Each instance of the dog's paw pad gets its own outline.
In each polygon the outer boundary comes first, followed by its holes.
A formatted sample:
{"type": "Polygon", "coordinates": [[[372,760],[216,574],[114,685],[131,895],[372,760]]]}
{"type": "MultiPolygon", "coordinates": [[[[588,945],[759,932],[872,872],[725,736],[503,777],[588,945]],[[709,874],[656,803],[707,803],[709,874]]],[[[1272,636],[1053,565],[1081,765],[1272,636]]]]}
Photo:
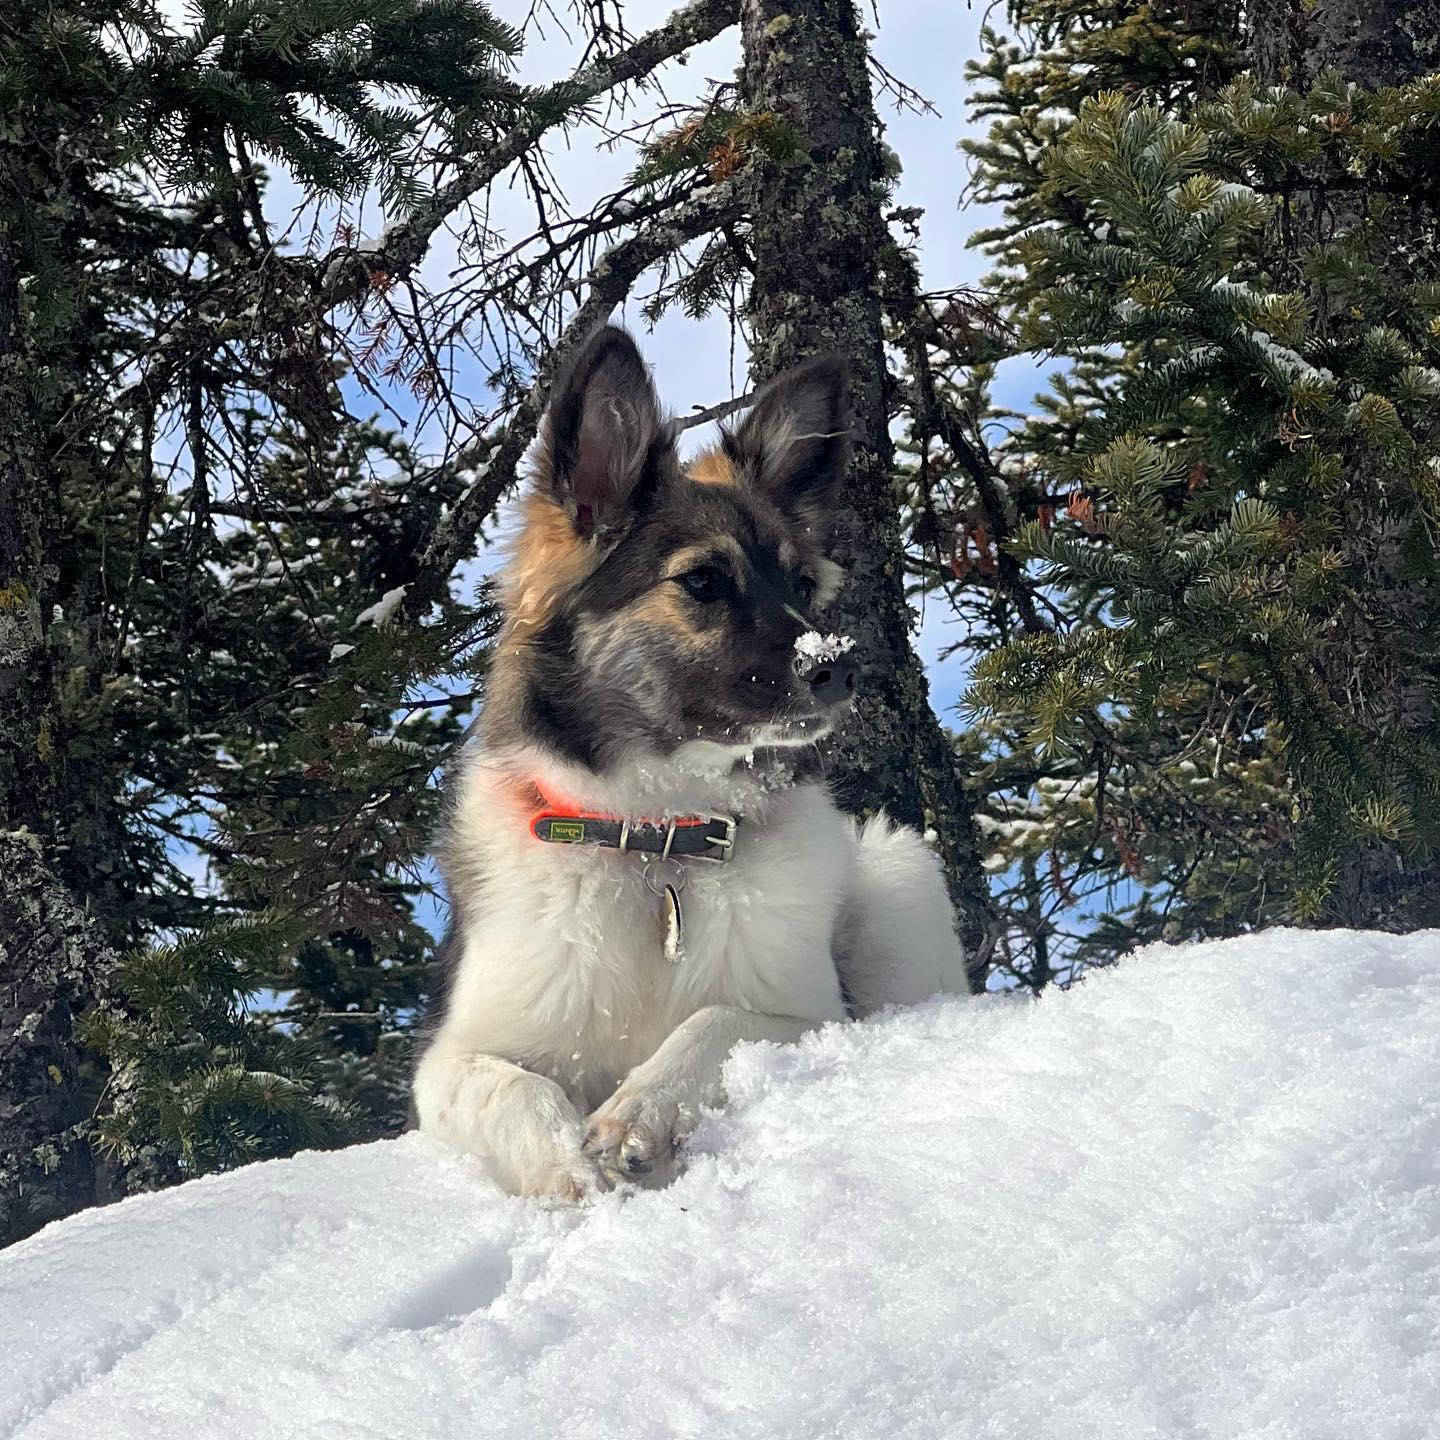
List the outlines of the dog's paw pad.
{"type": "Polygon", "coordinates": [[[655,1138],[645,1125],[636,1125],[630,1129],[620,1147],[620,1167],[628,1174],[646,1174],[654,1169],[658,1148],[655,1138]]]}

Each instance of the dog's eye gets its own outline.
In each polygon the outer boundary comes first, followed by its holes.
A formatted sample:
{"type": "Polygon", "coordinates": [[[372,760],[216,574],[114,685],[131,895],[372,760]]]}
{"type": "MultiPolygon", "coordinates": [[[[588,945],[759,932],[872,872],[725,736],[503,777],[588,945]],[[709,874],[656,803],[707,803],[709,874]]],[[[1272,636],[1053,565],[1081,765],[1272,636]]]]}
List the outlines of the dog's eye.
{"type": "Polygon", "coordinates": [[[729,590],[729,576],[714,566],[702,566],[676,577],[677,583],[681,585],[692,598],[701,603],[712,603],[725,597],[729,590]]]}
{"type": "Polygon", "coordinates": [[[797,588],[801,596],[803,604],[808,608],[813,602],[816,592],[816,582],[808,576],[800,576],[796,582],[797,588]]]}

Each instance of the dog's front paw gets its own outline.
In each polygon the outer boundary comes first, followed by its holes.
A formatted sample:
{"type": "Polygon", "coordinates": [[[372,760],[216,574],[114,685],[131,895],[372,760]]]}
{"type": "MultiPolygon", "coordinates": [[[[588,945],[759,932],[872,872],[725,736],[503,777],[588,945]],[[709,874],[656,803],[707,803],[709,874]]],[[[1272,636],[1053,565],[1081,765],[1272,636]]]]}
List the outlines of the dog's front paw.
{"type": "Polygon", "coordinates": [[[513,1192],[525,1198],[547,1200],[562,1205],[578,1204],[594,1195],[610,1189],[610,1182],[595,1169],[588,1166],[555,1167],[547,1172],[533,1173],[512,1183],[513,1192]]]}
{"type": "Polygon", "coordinates": [[[504,1188],[515,1195],[575,1203],[610,1187],[593,1159],[583,1152],[581,1118],[557,1084],[540,1074],[517,1071],[496,1101],[489,1119],[486,1153],[493,1174],[504,1188]]]}
{"type": "Polygon", "coordinates": [[[693,1126],[694,1118],[666,1089],[622,1087],[589,1117],[583,1150],[608,1180],[632,1180],[669,1167],[678,1145],[693,1126]]]}

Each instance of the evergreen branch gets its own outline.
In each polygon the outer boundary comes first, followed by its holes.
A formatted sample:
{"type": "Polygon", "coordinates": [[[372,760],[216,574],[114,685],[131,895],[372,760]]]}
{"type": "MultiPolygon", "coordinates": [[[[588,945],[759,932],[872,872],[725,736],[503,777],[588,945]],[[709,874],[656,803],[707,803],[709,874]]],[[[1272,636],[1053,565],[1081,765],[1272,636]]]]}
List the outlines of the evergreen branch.
{"type": "Polygon", "coordinates": [[[1097,751],[1142,771],[1156,788],[1167,795],[1182,815],[1217,837],[1229,840],[1234,848],[1230,853],[1246,848],[1248,843],[1242,829],[1231,816],[1223,815],[1198,802],[1173,781],[1161,766],[1154,763],[1134,747],[1123,742],[1096,713],[1083,716],[1083,725],[1093,741],[1097,751]]]}

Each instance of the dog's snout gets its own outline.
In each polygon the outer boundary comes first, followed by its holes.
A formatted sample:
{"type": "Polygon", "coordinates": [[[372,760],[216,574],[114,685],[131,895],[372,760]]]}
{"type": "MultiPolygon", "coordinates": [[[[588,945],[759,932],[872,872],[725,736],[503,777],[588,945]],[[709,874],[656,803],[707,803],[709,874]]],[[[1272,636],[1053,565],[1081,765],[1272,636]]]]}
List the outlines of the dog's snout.
{"type": "Polygon", "coordinates": [[[814,698],[823,705],[834,705],[852,698],[858,685],[859,670],[855,662],[847,656],[842,655],[831,658],[817,660],[809,657],[798,657],[795,663],[796,672],[800,679],[808,685],[814,698]]]}

